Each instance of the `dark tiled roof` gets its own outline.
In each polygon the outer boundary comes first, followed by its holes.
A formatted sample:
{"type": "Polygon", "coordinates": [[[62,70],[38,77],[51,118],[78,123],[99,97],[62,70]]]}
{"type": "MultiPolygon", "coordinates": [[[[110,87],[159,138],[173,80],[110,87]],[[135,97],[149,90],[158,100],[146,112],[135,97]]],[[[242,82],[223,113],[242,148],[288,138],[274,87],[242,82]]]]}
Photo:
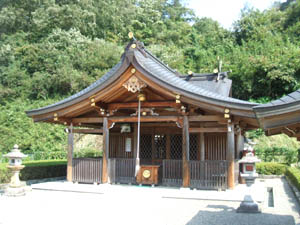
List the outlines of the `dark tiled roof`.
{"type": "Polygon", "coordinates": [[[196,74],[181,76],[179,77],[181,78],[188,82],[205,89],[228,97],[230,95],[232,83],[232,80],[228,79],[227,76],[227,72],[223,72],[219,74],[218,73],[208,74],[196,74]],[[219,76],[219,80],[217,80],[218,78],[219,76]]]}
{"type": "Polygon", "coordinates": [[[252,110],[252,107],[257,105],[257,104],[225,96],[218,93],[203,88],[181,79],[176,71],[170,68],[146,50],[141,42],[136,41],[138,47],[134,49],[130,48],[132,42],[130,42],[121,58],[120,62],[98,80],[83,90],[67,98],[54,104],[41,108],[25,112],[30,116],[51,112],[71,105],[91,96],[107,86],[122,74],[128,66],[132,63],[136,68],[140,68],[147,72],[149,76],[166,85],[171,88],[176,89],[177,92],[184,95],[188,95],[196,99],[211,103],[228,107],[238,108],[240,107],[243,109],[252,110]]]}
{"type": "Polygon", "coordinates": [[[190,83],[184,80],[177,76],[165,65],[157,62],[157,59],[150,56],[146,57],[139,51],[134,51],[135,57],[140,65],[149,73],[156,78],[161,81],[179,89],[185,91],[183,92],[188,92],[197,96],[213,100],[213,101],[226,104],[238,104],[248,106],[253,106],[257,105],[257,104],[229,97],[224,96],[219,94],[197,86],[190,83]]]}
{"type": "Polygon", "coordinates": [[[271,116],[291,112],[298,110],[300,110],[300,89],[298,90],[293,92],[279,99],[270,102],[265,104],[262,104],[253,108],[256,113],[258,117],[271,116]]]}

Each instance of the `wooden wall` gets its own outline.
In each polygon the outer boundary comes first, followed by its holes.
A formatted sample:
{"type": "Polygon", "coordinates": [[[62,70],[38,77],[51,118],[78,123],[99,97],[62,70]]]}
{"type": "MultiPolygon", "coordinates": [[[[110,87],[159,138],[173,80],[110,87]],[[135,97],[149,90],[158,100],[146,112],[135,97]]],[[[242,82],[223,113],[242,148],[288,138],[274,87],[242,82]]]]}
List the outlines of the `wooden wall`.
{"type": "Polygon", "coordinates": [[[227,144],[227,134],[225,133],[207,133],[204,135],[205,151],[205,160],[226,160],[227,144]]]}
{"type": "MultiPolygon", "coordinates": [[[[141,134],[140,147],[140,158],[143,159],[153,160],[154,159],[167,159],[182,160],[182,136],[173,130],[170,134],[167,129],[163,130],[162,129],[156,130],[152,130],[152,135],[149,128],[146,132],[141,134]],[[157,133],[158,130],[162,133],[157,133]]],[[[134,137],[133,133],[126,134],[116,133],[110,134],[109,149],[109,158],[133,158],[134,156],[134,137]],[[125,152],[125,139],[129,137],[132,138],[131,147],[131,152],[125,152]]],[[[205,133],[204,136],[205,156],[205,160],[226,160],[227,144],[227,133],[205,133]]],[[[190,134],[190,160],[200,160],[200,134],[190,134]]]]}

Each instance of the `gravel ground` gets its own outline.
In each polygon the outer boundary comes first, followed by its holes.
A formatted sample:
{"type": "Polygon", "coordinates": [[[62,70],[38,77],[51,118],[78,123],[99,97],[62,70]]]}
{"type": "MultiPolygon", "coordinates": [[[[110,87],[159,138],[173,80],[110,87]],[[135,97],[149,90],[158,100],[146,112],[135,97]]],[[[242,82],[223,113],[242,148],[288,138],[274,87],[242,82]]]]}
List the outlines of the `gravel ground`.
{"type": "Polygon", "coordinates": [[[181,225],[185,224],[192,225],[196,224],[211,225],[218,224],[227,225],[249,225],[253,224],[272,225],[285,225],[300,224],[299,213],[299,205],[295,200],[290,188],[284,179],[269,179],[259,183],[264,185],[259,189],[263,190],[267,187],[273,187],[275,196],[274,203],[274,207],[267,207],[267,201],[262,203],[263,211],[261,214],[240,214],[235,212],[240,203],[236,196],[240,196],[243,189],[241,185],[233,191],[220,192],[214,191],[195,191],[175,189],[140,187],[113,185],[76,185],[64,182],[55,182],[32,185],[33,191],[22,197],[10,197],[0,196],[0,225],[31,224],[29,225],[42,224],[111,224],[116,225],[120,224],[141,225],[181,225]],[[231,201],[228,196],[233,196],[231,201]],[[219,196],[216,198],[211,198],[214,196],[219,196]]]}

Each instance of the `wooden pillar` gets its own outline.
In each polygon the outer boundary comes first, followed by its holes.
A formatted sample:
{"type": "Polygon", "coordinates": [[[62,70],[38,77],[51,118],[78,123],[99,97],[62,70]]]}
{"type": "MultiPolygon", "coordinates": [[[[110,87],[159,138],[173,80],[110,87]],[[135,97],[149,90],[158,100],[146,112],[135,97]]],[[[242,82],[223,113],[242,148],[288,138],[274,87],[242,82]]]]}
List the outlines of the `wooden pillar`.
{"type": "Polygon", "coordinates": [[[232,124],[228,124],[227,127],[228,127],[227,138],[227,161],[229,162],[228,173],[228,187],[229,189],[233,189],[235,185],[234,176],[234,160],[235,146],[235,142],[234,125],[232,124]]]}
{"type": "Polygon", "coordinates": [[[190,183],[190,178],[189,159],[189,124],[188,117],[184,115],[183,120],[182,139],[182,150],[183,168],[183,187],[189,187],[190,183]]]}
{"type": "Polygon", "coordinates": [[[68,130],[68,146],[67,163],[67,181],[72,182],[72,169],[73,157],[74,141],[73,131],[73,127],[72,122],[68,130]]]}
{"type": "Polygon", "coordinates": [[[109,133],[108,122],[107,117],[104,117],[103,120],[103,149],[102,166],[103,164],[102,171],[102,183],[106,183],[109,182],[108,169],[108,162],[109,144],[109,133]]]}
{"type": "Polygon", "coordinates": [[[168,133],[166,136],[166,159],[170,159],[171,157],[171,137],[169,136],[172,136],[168,133]]]}
{"type": "Polygon", "coordinates": [[[235,158],[240,159],[241,152],[243,151],[244,147],[244,136],[242,135],[242,131],[240,128],[237,135],[237,157],[235,158]]]}

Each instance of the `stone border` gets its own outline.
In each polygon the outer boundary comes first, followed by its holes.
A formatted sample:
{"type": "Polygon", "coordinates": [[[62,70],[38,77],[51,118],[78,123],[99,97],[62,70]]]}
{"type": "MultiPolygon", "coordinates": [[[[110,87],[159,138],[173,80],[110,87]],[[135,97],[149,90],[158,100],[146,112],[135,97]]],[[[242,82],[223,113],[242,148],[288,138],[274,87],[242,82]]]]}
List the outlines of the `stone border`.
{"type": "Polygon", "coordinates": [[[26,181],[27,186],[28,185],[40,183],[47,182],[55,181],[64,180],[66,179],[65,175],[64,177],[60,177],[48,178],[40,179],[30,180],[26,181]]]}
{"type": "Polygon", "coordinates": [[[268,179],[281,178],[285,178],[285,176],[283,175],[267,175],[259,174],[258,178],[261,179],[268,179]]]}
{"type": "Polygon", "coordinates": [[[300,204],[300,192],[297,188],[288,178],[287,176],[286,178],[287,182],[291,188],[299,204],[300,204]]]}

